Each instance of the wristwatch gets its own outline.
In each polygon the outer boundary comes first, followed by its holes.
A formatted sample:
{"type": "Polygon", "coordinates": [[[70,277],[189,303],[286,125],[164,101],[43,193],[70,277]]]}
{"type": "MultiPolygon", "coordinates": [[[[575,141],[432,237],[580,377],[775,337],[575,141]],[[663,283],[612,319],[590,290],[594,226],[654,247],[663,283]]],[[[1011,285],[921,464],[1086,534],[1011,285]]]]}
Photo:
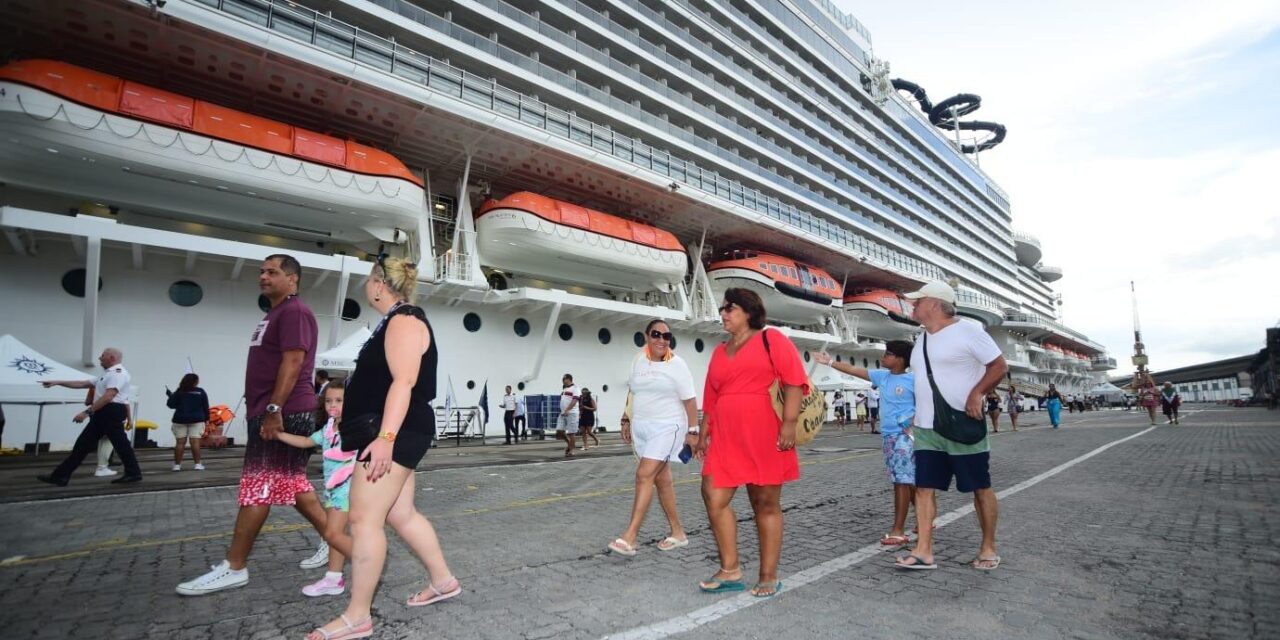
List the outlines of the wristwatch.
{"type": "Polygon", "coordinates": [[[265,411],[269,414],[278,414],[281,410],[281,406],[273,403],[274,404],[268,404],[265,411]]]}
{"type": "Polygon", "coordinates": [[[396,438],[396,433],[387,431],[382,431],[378,436],[378,438],[385,440],[389,442],[394,442],[396,438]]]}

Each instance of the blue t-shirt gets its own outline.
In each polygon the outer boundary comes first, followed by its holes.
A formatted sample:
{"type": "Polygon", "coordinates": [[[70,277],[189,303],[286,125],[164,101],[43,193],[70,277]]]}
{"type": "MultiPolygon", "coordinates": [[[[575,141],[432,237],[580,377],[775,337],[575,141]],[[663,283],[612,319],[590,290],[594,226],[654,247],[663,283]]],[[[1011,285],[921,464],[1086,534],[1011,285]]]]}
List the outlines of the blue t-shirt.
{"type": "Polygon", "coordinates": [[[894,374],[886,369],[873,369],[868,371],[868,376],[872,384],[880,390],[880,404],[881,430],[884,435],[896,435],[910,425],[915,412],[914,373],[894,374]]]}

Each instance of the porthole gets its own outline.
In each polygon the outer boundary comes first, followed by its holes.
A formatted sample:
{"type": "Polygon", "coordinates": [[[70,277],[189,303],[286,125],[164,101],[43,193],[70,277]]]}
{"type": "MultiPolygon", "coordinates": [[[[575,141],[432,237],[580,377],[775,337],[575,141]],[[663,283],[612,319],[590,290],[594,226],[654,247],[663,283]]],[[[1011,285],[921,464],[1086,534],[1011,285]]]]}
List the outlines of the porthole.
{"type": "Polygon", "coordinates": [[[863,360],[863,368],[868,368],[869,366],[868,360],[869,359],[865,358],[863,360]]]}
{"type": "Polygon", "coordinates": [[[835,358],[835,360],[837,363],[842,362],[842,356],[840,355],[836,355],[835,358]]]}
{"type": "Polygon", "coordinates": [[[558,328],[558,336],[564,341],[568,341],[572,339],[573,335],[572,327],[567,323],[562,323],[558,328]]]}
{"type": "Polygon", "coordinates": [[[466,384],[466,388],[469,390],[474,389],[476,385],[474,380],[468,380],[466,384]]]}
{"type": "Polygon", "coordinates": [[[520,337],[525,337],[529,335],[530,331],[530,324],[525,318],[519,318],[514,321],[513,328],[516,335],[520,337]]]}
{"type": "Polygon", "coordinates": [[[606,328],[601,328],[598,333],[598,339],[601,344],[606,345],[611,342],[611,332],[606,328]]]}
{"type": "MultiPolygon", "coordinates": [[[[87,275],[86,270],[82,268],[68,270],[61,279],[61,285],[65,292],[75,297],[83,298],[85,295],[85,282],[87,275]]],[[[98,282],[98,290],[101,291],[103,282],[100,276],[98,282]]]]}
{"type": "Polygon", "coordinates": [[[803,358],[804,362],[808,363],[811,359],[811,355],[809,351],[807,351],[807,350],[803,352],[803,358]]]}
{"type": "Polygon", "coordinates": [[[700,353],[704,351],[705,345],[704,341],[700,338],[695,340],[694,347],[696,352],[700,353]]]}
{"type": "Polygon", "coordinates": [[[517,385],[517,390],[522,391],[525,389],[525,383],[520,381],[517,385]]]}
{"type": "Polygon", "coordinates": [[[463,320],[464,328],[470,332],[475,332],[480,329],[482,322],[480,316],[474,312],[465,313],[463,320]]]}
{"type": "Polygon", "coordinates": [[[173,282],[170,286],[168,292],[169,299],[176,305],[184,307],[192,307],[198,304],[202,300],[203,294],[201,286],[194,282],[186,280],[173,282]]]}
{"type": "Polygon", "coordinates": [[[644,348],[645,344],[645,338],[642,332],[637,331],[634,335],[634,342],[636,347],[644,348]]]}
{"type": "Polygon", "coordinates": [[[881,364],[880,360],[877,359],[875,362],[875,367],[877,368],[881,368],[881,364]]]}
{"type": "Polygon", "coordinates": [[[346,298],[343,303],[341,315],[342,320],[352,321],[358,319],[362,311],[360,304],[351,298],[346,298]]]}
{"type": "Polygon", "coordinates": [[[603,392],[607,393],[609,390],[609,388],[607,384],[603,385],[602,386],[602,392],[603,392]]]}
{"type": "Polygon", "coordinates": [[[265,313],[270,311],[271,307],[271,303],[269,299],[264,295],[260,294],[257,300],[257,304],[260,310],[265,313]]]}

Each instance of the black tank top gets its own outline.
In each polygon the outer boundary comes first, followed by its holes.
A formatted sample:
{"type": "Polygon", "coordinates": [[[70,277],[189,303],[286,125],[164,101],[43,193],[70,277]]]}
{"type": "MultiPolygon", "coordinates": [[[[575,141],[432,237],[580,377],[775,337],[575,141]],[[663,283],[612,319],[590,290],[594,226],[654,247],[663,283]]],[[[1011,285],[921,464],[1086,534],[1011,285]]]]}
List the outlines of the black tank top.
{"type": "Polygon", "coordinates": [[[402,315],[412,316],[424,323],[430,333],[431,340],[428,350],[422,355],[417,379],[411,391],[409,407],[401,429],[409,429],[420,432],[434,432],[434,410],[431,405],[436,396],[436,382],[438,355],[436,338],[424,311],[419,307],[407,304],[400,304],[378,326],[363,346],[357,358],[355,370],[347,381],[343,412],[343,419],[373,413],[382,414],[392,379],[385,353],[385,334],[387,326],[393,316],[402,315]]]}

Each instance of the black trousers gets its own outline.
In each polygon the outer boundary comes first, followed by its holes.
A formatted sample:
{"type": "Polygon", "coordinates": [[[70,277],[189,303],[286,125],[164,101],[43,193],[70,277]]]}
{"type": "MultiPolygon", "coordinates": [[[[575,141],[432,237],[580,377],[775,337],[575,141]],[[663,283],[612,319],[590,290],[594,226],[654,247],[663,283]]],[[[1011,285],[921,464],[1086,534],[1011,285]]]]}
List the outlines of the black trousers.
{"type": "Polygon", "coordinates": [[[505,443],[511,443],[513,438],[518,440],[520,434],[514,424],[515,410],[506,410],[503,417],[505,430],[505,443]]]}
{"type": "Polygon", "coordinates": [[[527,427],[526,416],[520,415],[513,418],[514,426],[520,431],[522,439],[527,439],[528,434],[527,431],[527,427]]]}
{"type": "Polygon", "coordinates": [[[127,417],[125,405],[117,403],[110,403],[90,416],[89,421],[78,437],[71,452],[52,473],[54,478],[69,479],[87,456],[96,453],[99,441],[103,437],[108,437],[123,462],[125,476],[141,476],[141,470],[134,451],[124,429],[124,423],[127,417]]]}

